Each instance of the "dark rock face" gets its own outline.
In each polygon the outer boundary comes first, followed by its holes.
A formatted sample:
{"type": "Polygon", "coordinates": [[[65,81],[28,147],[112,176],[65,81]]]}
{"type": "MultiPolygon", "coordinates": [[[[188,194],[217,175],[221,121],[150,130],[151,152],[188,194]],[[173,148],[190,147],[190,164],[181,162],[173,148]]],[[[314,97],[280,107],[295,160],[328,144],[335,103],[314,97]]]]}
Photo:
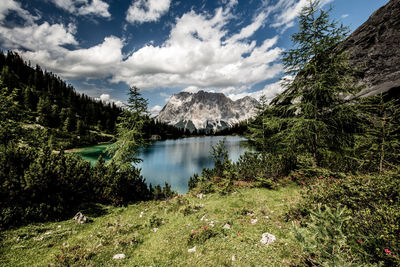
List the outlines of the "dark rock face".
{"type": "Polygon", "coordinates": [[[164,107],[157,117],[157,120],[180,128],[187,129],[192,132],[198,130],[204,130],[207,132],[213,132],[227,128],[241,121],[250,119],[250,118],[256,116],[255,107],[258,103],[254,98],[249,97],[245,97],[236,101],[232,100],[221,93],[213,93],[201,91],[195,93],[182,92],[171,96],[169,101],[164,107]]]}
{"type": "Polygon", "coordinates": [[[349,36],[349,38],[342,44],[345,50],[349,51],[351,64],[358,69],[360,76],[360,84],[365,85],[366,88],[359,93],[359,96],[364,96],[375,95],[382,92],[386,92],[390,90],[398,90],[400,86],[400,0],[391,0],[390,2],[373,13],[368,20],[349,36]]]}

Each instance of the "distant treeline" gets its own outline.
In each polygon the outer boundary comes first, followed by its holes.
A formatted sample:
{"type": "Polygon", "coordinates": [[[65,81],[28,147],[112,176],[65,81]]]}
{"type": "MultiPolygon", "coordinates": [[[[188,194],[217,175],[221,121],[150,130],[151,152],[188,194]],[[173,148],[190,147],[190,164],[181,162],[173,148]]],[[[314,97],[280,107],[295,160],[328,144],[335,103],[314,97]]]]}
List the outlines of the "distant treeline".
{"type": "Polygon", "coordinates": [[[7,54],[0,52],[0,63],[2,86],[2,91],[7,90],[16,94],[15,100],[18,104],[20,108],[26,111],[26,116],[22,118],[25,123],[30,124],[38,124],[49,130],[47,133],[51,138],[55,145],[66,148],[77,145],[81,145],[110,140],[110,137],[103,136],[99,134],[100,132],[109,133],[113,133],[115,129],[115,123],[122,109],[113,103],[107,103],[107,104],[83,94],[77,93],[73,86],[69,85],[59,77],[52,73],[42,70],[39,65],[33,67],[22,59],[17,53],[9,51],[7,54]],[[68,140],[63,142],[60,140],[68,140]]]}
{"type": "MultiPolygon", "coordinates": [[[[20,108],[26,111],[26,115],[20,119],[29,126],[24,134],[27,143],[38,138],[32,138],[32,134],[43,136],[57,149],[65,149],[78,146],[91,145],[100,142],[111,141],[115,132],[118,117],[123,109],[113,103],[106,103],[77,92],[73,86],[68,84],[55,74],[44,70],[37,64],[34,68],[18,54],[11,51],[5,53],[0,50],[0,65],[2,85],[2,91],[7,90],[9,95],[15,88],[16,100],[20,108]]],[[[200,130],[194,132],[162,123],[150,118],[143,127],[144,136],[148,139],[155,135],[163,139],[216,134],[200,130]]],[[[243,134],[247,128],[244,123],[217,132],[217,134],[243,134]]]]}

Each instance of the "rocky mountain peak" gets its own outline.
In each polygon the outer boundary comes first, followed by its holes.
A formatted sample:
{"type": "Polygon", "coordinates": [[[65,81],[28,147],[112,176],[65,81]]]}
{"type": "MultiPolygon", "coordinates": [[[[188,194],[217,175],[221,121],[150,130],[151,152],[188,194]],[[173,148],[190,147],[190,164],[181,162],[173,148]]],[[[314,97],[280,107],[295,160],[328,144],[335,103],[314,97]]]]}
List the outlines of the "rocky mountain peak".
{"type": "Polygon", "coordinates": [[[187,129],[191,131],[204,130],[207,132],[221,130],[234,125],[244,120],[248,120],[256,115],[255,107],[259,102],[253,98],[247,96],[247,97],[234,101],[227,97],[221,93],[216,93],[201,91],[195,93],[181,92],[172,96],[157,117],[157,120],[178,127],[187,129]]]}

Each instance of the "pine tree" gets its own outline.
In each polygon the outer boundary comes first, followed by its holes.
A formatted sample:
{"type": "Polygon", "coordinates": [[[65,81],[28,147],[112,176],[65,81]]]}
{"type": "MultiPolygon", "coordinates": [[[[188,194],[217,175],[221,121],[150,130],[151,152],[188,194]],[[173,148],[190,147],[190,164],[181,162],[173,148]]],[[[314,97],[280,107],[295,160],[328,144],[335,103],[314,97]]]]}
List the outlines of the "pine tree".
{"type": "Polygon", "coordinates": [[[108,148],[108,152],[112,155],[111,161],[121,168],[127,168],[131,167],[131,164],[140,162],[140,160],[137,156],[139,148],[144,144],[143,132],[142,130],[144,125],[148,119],[147,112],[147,100],[142,97],[137,87],[134,86],[130,88],[128,102],[125,106],[121,115],[118,119],[117,128],[117,135],[116,133],[117,140],[113,145],[108,148]]]}
{"type": "Polygon", "coordinates": [[[43,98],[41,97],[37,105],[37,110],[39,117],[39,123],[44,126],[49,126],[50,124],[51,108],[51,104],[49,98],[43,98]]]}
{"type": "Polygon", "coordinates": [[[359,104],[360,115],[364,121],[363,128],[364,126],[363,134],[358,141],[358,146],[355,153],[362,156],[360,158],[360,164],[362,168],[369,170],[382,172],[385,168],[389,167],[398,166],[400,163],[400,101],[394,98],[390,99],[384,98],[386,97],[382,94],[362,99],[359,104]]]}
{"type": "Polygon", "coordinates": [[[296,155],[304,152],[310,154],[314,168],[320,165],[335,152],[336,156],[342,154],[346,149],[353,144],[353,135],[355,128],[356,114],[355,109],[352,105],[348,105],[343,95],[353,94],[358,90],[353,85],[352,70],[348,64],[348,55],[344,52],[339,52],[338,45],[345,37],[348,29],[329,19],[329,11],[320,9],[320,1],[310,0],[308,6],[304,7],[299,16],[300,31],[292,35],[294,47],[283,54],[283,60],[287,75],[291,75],[294,79],[285,82],[286,91],[274,100],[270,112],[274,115],[269,120],[268,126],[275,132],[276,143],[283,147],[285,153],[296,155]]]}
{"type": "Polygon", "coordinates": [[[21,129],[19,122],[24,116],[24,111],[21,109],[16,100],[17,96],[18,89],[10,90],[6,87],[4,87],[2,79],[0,77],[0,145],[7,145],[11,141],[16,141],[20,137],[20,133],[21,129]]]}
{"type": "Polygon", "coordinates": [[[256,107],[256,111],[257,115],[255,120],[249,127],[250,134],[249,135],[249,139],[254,143],[260,148],[263,154],[264,154],[267,148],[266,147],[266,125],[265,127],[266,119],[266,112],[268,105],[265,95],[262,95],[259,101],[259,103],[256,107]]]}

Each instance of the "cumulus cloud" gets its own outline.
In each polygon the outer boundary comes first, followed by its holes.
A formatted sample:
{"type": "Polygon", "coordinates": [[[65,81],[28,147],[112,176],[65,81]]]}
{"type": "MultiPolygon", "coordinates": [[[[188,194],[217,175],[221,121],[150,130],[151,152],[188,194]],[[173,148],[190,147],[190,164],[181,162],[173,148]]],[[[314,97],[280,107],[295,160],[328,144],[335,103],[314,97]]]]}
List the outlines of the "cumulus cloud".
{"type": "Polygon", "coordinates": [[[43,67],[55,71],[63,77],[68,78],[104,78],[109,76],[116,72],[118,67],[123,58],[122,52],[123,40],[113,36],[111,36],[104,39],[103,43],[89,48],[72,50],[72,51],[62,47],[56,47],[52,50],[41,50],[41,49],[34,51],[19,51],[23,56],[30,59],[31,61],[40,63],[43,67]]]}
{"type": "Polygon", "coordinates": [[[124,103],[118,100],[112,99],[109,94],[101,94],[99,98],[94,98],[97,100],[102,102],[106,104],[113,103],[118,106],[121,107],[125,104],[124,103]]]}
{"type": "Polygon", "coordinates": [[[23,9],[19,3],[13,0],[2,0],[2,2],[0,5],[0,21],[3,21],[8,13],[12,11],[16,12],[21,18],[25,19],[28,23],[32,23],[33,21],[37,19],[37,17],[33,16],[27,11],[23,9]]]}
{"type": "MultiPolygon", "coordinates": [[[[110,78],[111,82],[124,82],[129,85],[134,85],[144,90],[152,90],[158,88],[184,88],[188,91],[208,90],[233,95],[245,94],[253,85],[280,76],[284,68],[279,62],[279,57],[282,49],[277,47],[278,35],[258,42],[252,40],[253,35],[264,25],[269,17],[269,11],[265,10],[255,15],[252,21],[248,25],[243,25],[233,34],[228,31],[227,25],[235,20],[230,10],[237,4],[236,0],[225,1],[225,8],[217,8],[212,14],[204,13],[199,14],[192,10],[178,18],[170,31],[168,39],[161,45],[150,43],[128,55],[123,55],[122,50],[125,44],[123,39],[113,36],[105,37],[102,43],[86,48],[78,48],[79,44],[75,36],[77,27],[73,24],[65,25],[33,22],[24,27],[8,28],[0,24],[0,42],[6,47],[13,49],[18,49],[24,58],[58,74],[64,78],[110,78]]],[[[51,0],[58,3],[63,8],[67,10],[76,10],[87,5],[92,5],[98,1],[90,2],[86,0],[67,1],[51,0]]],[[[18,13],[30,15],[26,10],[21,9],[18,13]]],[[[270,91],[277,90],[271,87],[270,91]]],[[[140,0],[142,4],[146,3],[140,0]]]]}
{"type": "Polygon", "coordinates": [[[239,87],[245,85],[251,85],[278,76],[282,71],[282,66],[277,61],[282,49],[275,47],[278,37],[268,39],[258,46],[256,41],[247,41],[263,23],[266,18],[265,14],[256,16],[250,26],[245,26],[236,34],[230,37],[224,26],[233,18],[223,8],[217,8],[214,15],[200,14],[192,11],[178,18],[170,33],[169,38],[165,43],[159,46],[147,45],[136,51],[123,62],[120,67],[120,72],[113,77],[112,82],[124,82],[128,84],[133,84],[143,89],[153,89],[159,87],[189,87],[208,88],[212,87],[223,88],[232,86],[239,87]]]}
{"type": "MultiPolygon", "coordinates": [[[[66,45],[78,46],[79,44],[75,37],[76,29],[76,25],[71,23],[67,25],[59,24],[50,24],[46,22],[39,24],[33,21],[27,25],[10,28],[3,26],[0,22],[0,41],[3,46],[16,50],[26,59],[41,65],[44,68],[55,72],[65,78],[91,78],[106,77],[112,75],[123,58],[122,52],[123,40],[112,36],[106,37],[103,42],[95,46],[83,49],[70,50],[64,47],[66,45]]],[[[29,12],[23,9],[18,5],[9,5],[10,8],[19,9],[18,14],[23,14],[20,16],[30,16],[29,12]]],[[[0,13],[5,15],[5,12],[0,13]]]]}
{"type": "Polygon", "coordinates": [[[78,44],[72,32],[69,32],[74,28],[67,28],[63,25],[59,24],[55,24],[51,25],[47,22],[44,22],[42,25],[34,24],[28,26],[20,27],[9,28],[0,26],[0,35],[3,43],[6,47],[21,48],[26,50],[37,51],[42,51],[42,53],[48,53],[49,50],[58,49],[62,45],[70,44],[74,45],[78,44]]]}
{"type": "Polygon", "coordinates": [[[140,23],[156,21],[169,10],[170,6],[171,0],[135,0],[131,5],[128,10],[126,16],[126,20],[131,23],[136,23],[134,22],[140,23]]]}
{"type": "Polygon", "coordinates": [[[109,18],[111,15],[108,10],[109,8],[109,4],[101,0],[51,0],[54,4],[60,8],[65,10],[73,14],[86,15],[92,14],[97,16],[109,18]]]}

